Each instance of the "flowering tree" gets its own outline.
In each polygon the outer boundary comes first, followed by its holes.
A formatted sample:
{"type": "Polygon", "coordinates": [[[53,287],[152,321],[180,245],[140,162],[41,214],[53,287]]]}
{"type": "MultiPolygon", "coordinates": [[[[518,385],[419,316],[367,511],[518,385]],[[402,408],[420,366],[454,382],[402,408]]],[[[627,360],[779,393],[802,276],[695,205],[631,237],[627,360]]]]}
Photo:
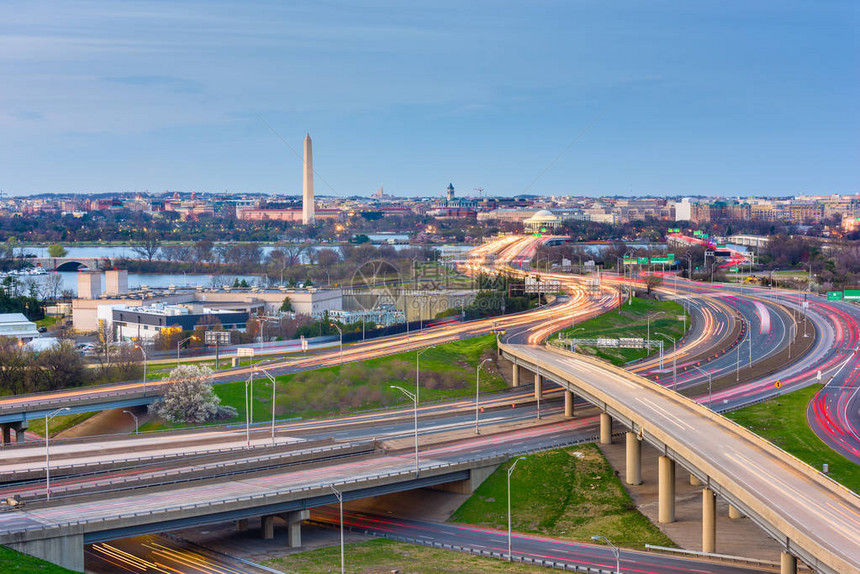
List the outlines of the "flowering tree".
{"type": "Polygon", "coordinates": [[[152,404],[149,408],[150,412],[171,423],[200,423],[213,419],[218,415],[220,399],[214,392],[212,385],[212,370],[204,366],[183,365],[172,370],[169,375],[169,379],[174,381],[168,388],[162,398],[152,404]]]}

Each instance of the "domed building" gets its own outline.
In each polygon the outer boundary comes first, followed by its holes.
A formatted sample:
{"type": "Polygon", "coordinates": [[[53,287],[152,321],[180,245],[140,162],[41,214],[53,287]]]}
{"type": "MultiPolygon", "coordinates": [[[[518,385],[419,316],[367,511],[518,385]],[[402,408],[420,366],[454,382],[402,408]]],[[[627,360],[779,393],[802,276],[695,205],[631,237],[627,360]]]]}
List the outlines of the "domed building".
{"type": "Polygon", "coordinates": [[[523,221],[524,231],[528,233],[545,232],[552,232],[563,224],[560,218],[548,210],[541,210],[523,221]]]}

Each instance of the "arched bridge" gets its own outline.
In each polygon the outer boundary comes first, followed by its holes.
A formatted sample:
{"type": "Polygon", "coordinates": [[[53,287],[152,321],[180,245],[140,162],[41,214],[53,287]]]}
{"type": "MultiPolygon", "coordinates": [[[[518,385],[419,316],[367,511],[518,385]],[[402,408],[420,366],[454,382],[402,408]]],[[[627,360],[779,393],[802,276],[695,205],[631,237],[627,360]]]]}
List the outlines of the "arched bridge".
{"type": "Polygon", "coordinates": [[[102,270],[111,266],[111,262],[109,258],[93,257],[45,257],[43,258],[33,258],[28,260],[34,265],[38,265],[48,270],[67,271],[74,271],[84,267],[94,270],[102,270]]]}

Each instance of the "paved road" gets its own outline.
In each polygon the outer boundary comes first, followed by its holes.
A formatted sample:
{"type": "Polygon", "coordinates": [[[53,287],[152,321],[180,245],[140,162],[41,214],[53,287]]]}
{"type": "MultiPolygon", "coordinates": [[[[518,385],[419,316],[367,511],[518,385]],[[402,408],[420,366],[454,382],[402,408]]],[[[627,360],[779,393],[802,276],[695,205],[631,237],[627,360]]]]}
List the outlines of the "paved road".
{"type": "MultiPolygon", "coordinates": [[[[404,537],[420,541],[425,544],[437,543],[508,555],[508,533],[488,528],[467,525],[427,522],[355,512],[344,511],[344,526],[359,532],[366,531],[373,535],[385,537],[404,537]]],[[[567,540],[513,532],[511,538],[512,556],[610,570],[614,570],[616,565],[615,557],[611,549],[603,545],[588,544],[567,540]]],[[[630,573],[659,573],[664,574],[702,572],[717,574],[743,574],[766,571],[759,568],[721,564],[622,549],[620,553],[622,571],[630,573]]],[[[311,520],[339,527],[339,512],[337,507],[323,507],[312,510],[311,520]]]]}
{"type": "Polygon", "coordinates": [[[737,427],[719,418],[706,418],[694,404],[682,398],[668,399],[654,389],[616,371],[608,371],[593,362],[534,346],[515,346],[514,351],[533,357],[548,371],[572,376],[586,384],[607,401],[611,396],[614,404],[622,405],[626,412],[634,412],[646,435],[661,436],[660,442],[671,441],[671,450],[694,453],[701,459],[697,464],[700,470],[712,477],[724,489],[752,508],[763,503],[767,509],[769,522],[779,527],[806,551],[827,552],[836,557],[837,563],[860,569],[860,498],[846,489],[821,486],[827,481],[818,482],[791,457],[777,455],[749,438],[737,427]]]}

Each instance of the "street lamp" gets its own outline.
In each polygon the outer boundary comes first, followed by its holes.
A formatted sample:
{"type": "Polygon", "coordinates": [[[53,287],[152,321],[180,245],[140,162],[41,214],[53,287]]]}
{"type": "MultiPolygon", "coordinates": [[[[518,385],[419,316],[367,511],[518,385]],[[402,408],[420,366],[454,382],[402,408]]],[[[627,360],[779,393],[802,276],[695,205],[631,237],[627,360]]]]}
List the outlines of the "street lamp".
{"type": "Polygon", "coordinates": [[[511,539],[512,541],[511,532],[512,531],[511,524],[511,487],[510,482],[511,476],[517,464],[520,460],[524,460],[525,457],[519,457],[512,463],[507,472],[507,499],[508,521],[508,561],[512,562],[512,546],[511,539]]]}
{"type": "Polygon", "coordinates": [[[670,336],[666,334],[658,332],[654,334],[657,335],[662,336],[672,340],[673,344],[673,390],[677,391],[677,365],[676,361],[677,355],[677,341],[675,337],[670,336]]]}
{"type": "Polygon", "coordinates": [[[390,388],[399,390],[414,402],[414,434],[415,456],[415,471],[417,477],[419,473],[419,454],[418,431],[418,421],[417,417],[418,401],[418,396],[399,386],[391,385],[390,388]]]}
{"type": "Polygon", "coordinates": [[[476,368],[476,388],[475,411],[475,434],[480,434],[479,425],[479,398],[480,370],[483,365],[492,359],[488,358],[482,361],[476,368]]]}
{"type": "Polygon", "coordinates": [[[139,349],[143,355],[144,360],[143,383],[143,394],[145,398],[146,392],[147,370],[147,356],[145,351],[142,345],[135,345],[135,348],[139,349]]]}
{"type": "Polygon", "coordinates": [[[420,357],[423,353],[431,349],[437,348],[435,346],[431,346],[420,349],[416,351],[416,389],[415,393],[416,397],[420,397],[419,390],[420,357]]]}
{"type": "Polygon", "coordinates": [[[591,540],[596,541],[603,540],[610,545],[612,549],[616,559],[616,573],[621,574],[620,565],[620,552],[619,548],[606,538],[600,535],[594,535],[591,540]]]}
{"type": "Polygon", "coordinates": [[[138,434],[139,425],[138,422],[138,418],[135,414],[128,410],[124,410],[121,412],[129,414],[134,420],[135,428],[135,434],[138,434]]]}
{"type": "Polygon", "coordinates": [[[712,408],[712,380],[710,372],[706,372],[699,367],[694,365],[690,365],[708,377],[708,394],[709,396],[708,401],[708,405],[709,409],[712,408]]]}
{"type": "Polygon", "coordinates": [[[276,445],[275,444],[275,418],[276,396],[276,380],[269,372],[264,369],[260,368],[254,368],[260,371],[271,381],[272,385],[272,409],[271,430],[271,434],[272,446],[276,445]]]}
{"type": "Polygon", "coordinates": [[[345,574],[345,560],[344,537],[343,507],[343,496],[333,485],[329,485],[336,497],[339,503],[340,531],[340,542],[341,564],[341,573],[345,574]]]}
{"type": "Polygon", "coordinates": [[[343,336],[343,333],[341,328],[335,323],[330,321],[330,325],[334,327],[338,330],[340,338],[339,345],[339,359],[342,363],[343,336]]]}
{"type": "Polygon", "coordinates": [[[197,339],[196,335],[192,335],[188,337],[181,340],[177,342],[177,367],[179,367],[180,363],[180,349],[183,344],[193,339],[197,339]]]}
{"type": "MultiPolygon", "coordinates": [[[[568,333],[568,335],[572,335],[576,333],[578,331],[584,331],[587,329],[583,327],[579,327],[579,328],[574,329],[568,333]]],[[[575,354],[575,343],[574,345],[575,338],[571,336],[571,352],[575,354]]]]}
{"type": "Polygon", "coordinates": [[[45,445],[46,467],[46,500],[50,501],[50,466],[49,443],[50,436],[49,425],[49,421],[55,417],[59,413],[65,411],[69,411],[70,407],[62,407],[45,416],[45,445]]]}
{"type": "Polygon", "coordinates": [[[651,319],[657,316],[666,313],[662,311],[659,311],[652,314],[647,314],[647,331],[648,351],[650,355],[650,341],[651,343],[650,334],[650,325],[651,319]]]}
{"type": "Polygon", "coordinates": [[[254,369],[252,369],[250,373],[249,379],[245,381],[245,399],[246,421],[246,448],[250,448],[250,423],[252,416],[253,386],[254,369]],[[249,396],[249,386],[250,388],[250,399],[249,396]]]}

